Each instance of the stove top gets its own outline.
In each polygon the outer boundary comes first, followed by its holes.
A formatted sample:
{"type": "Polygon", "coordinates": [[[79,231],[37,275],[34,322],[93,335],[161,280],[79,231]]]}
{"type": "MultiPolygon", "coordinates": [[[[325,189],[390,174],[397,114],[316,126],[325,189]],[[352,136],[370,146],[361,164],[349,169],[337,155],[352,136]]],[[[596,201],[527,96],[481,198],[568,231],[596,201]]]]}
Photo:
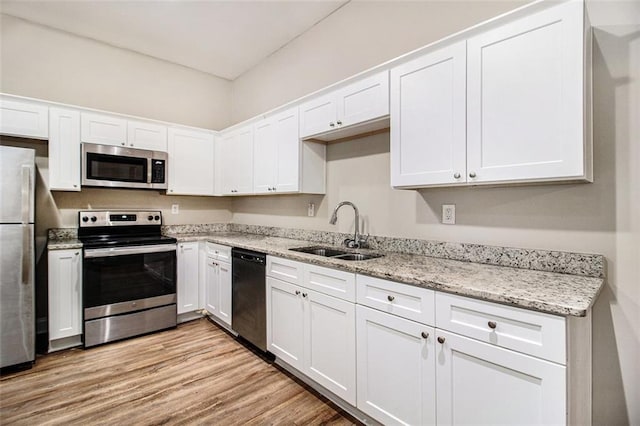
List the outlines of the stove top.
{"type": "Polygon", "coordinates": [[[161,236],[120,236],[116,237],[108,236],[84,237],[80,237],[80,239],[83,243],[83,247],[88,248],[116,247],[127,246],[153,245],[164,244],[174,244],[178,241],[174,238],[160,235],[161,236]]]}
{"type": "Polygon", "coordinates": [[[161,232],[162,215],[160,211],[137,211],[107,210],[101,211],[79,211],[79,221],[78,238],[82,241],[85,248],[94,248],[128,246],[154,245],[161,244],[174,244],[178,241],[174,238],[163,236],[161,232]]]}

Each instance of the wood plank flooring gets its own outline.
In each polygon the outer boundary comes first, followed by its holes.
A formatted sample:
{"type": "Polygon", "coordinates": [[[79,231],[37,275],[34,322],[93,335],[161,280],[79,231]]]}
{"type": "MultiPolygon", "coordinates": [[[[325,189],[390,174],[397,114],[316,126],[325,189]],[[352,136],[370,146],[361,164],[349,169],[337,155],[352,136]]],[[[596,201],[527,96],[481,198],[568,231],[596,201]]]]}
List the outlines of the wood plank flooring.
{"type": "Polygon", "coordinates": [[[122,425],[195,424],[218,425],[270,425],[355,424],[355,420],[280,368],[265,361],[205,318],[180,325],[176,329],[85,350],[75,349],[39,357],[33,369],[0,377],[0,424],[59,425],[92,425],[97,424],[122,425]]]}

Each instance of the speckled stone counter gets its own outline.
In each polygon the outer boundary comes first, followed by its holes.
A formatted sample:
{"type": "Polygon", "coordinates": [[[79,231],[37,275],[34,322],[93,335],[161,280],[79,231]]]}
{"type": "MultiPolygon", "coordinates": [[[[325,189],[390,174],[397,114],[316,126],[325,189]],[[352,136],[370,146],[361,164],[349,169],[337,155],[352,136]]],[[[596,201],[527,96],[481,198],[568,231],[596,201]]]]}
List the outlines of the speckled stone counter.
{"type": "MultiPolygon", "coordinates": [[[[572,316],[585,316],[595,301],[604,284],[605,260],[601,255],[487,246],[473,244],[436,242],[432,241],[383,237],[370,237],[369,245],[384,257],[362,261],[349,261],[303,253],[288,250],[293,248],[320,244],[338,246],[347,234],[231,224],[206,224],[202,225],[176,225],[163,227],[163,233],[177,238],[178,242],[206,241],[253,250],[276,256],[447,292],[549,313],[572,316]]],[[[50,229],[48,245],[49,250],[82,248],[75,228],[50,229]]]]}
{"type": "Polygon", "coordinates": [[[253,250],[285,258],[400,282],[413,285],[549,313],[572,316],[585,316],[595,301],[604,284],[604,278],[539,271],[437,258],[418,254],[384,252],[384,257],[362,261],[349,261],[292,251],[288,249],[316,244],[308,241],[264,235],[235,232],[205,232],[173,235],[180,241],[192,241],[201,240],[253,250]]]}
{"type": "Polygon", "coordinates": [[[48,235],[47,250],[58,250],[82,248],[82,242],[77,239],[77,228],[58,228],[56,229],[49,229],[48,235]]]}

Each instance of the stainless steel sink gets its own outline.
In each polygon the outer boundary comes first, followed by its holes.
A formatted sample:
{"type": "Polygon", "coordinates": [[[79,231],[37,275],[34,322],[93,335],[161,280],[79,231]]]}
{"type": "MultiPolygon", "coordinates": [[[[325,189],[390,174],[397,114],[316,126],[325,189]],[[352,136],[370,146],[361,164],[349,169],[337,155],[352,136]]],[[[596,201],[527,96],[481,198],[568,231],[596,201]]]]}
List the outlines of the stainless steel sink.
{"type": "Polygon", "coordinates": [[[352,261],[360,261],[382,257],[385,255],[374,253],[360,253],[328,247],[318,246],[309,246],[307,247],[292,248],[288,250],[311,254],[338,259],[352,261]]]}
{"type": "Polygon", "coordinates": [[[346,251],[327,247],[317,246],[311,246],[307,247],[292,248],[288,250],[290,250],[327,257],[332,257],[340,255],[348,254],[350,252],[346,251]]]}
{"type": "Polygon", "coordinates": [[[380,254],[372,254],[353,253],[349,253],[347,254],[333,256],[333,258],[352,261],[359,261],[377,258],[384,256],[380,254]]]}

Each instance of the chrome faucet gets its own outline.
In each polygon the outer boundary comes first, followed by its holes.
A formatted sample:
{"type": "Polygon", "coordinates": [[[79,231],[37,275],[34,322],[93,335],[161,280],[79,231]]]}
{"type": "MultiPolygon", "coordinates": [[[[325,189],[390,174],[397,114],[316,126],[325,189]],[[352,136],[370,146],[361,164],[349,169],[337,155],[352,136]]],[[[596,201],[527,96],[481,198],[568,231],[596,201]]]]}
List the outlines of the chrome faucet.
{"type": "Polygon", "coordinates": [[[366,240],[361,238],[359,231],[359,223],[360,221],[358,208],[352,202],[346,201],[341,201],[335,208],[329,222],[330,224],[335,225],[337,221],[337,213],[340,208],[345,205],[349,205],[354,209],[355,215],[355,231],[353,239],[348,238],[344,240],[344,245],[351,248],[361,248],[365,246],[366,240]]]}

